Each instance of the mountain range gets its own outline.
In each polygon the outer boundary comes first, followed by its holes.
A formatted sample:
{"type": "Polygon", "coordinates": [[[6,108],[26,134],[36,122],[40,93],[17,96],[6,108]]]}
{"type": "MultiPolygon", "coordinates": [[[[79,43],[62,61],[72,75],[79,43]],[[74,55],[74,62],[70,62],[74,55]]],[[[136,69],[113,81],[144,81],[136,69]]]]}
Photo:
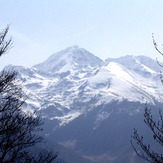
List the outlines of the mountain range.
{"type": "Polygon", "coordinates": [[[130,144],[131,136],[133,132],[133,128],[138,127],[147,137],[148,129],[146,132],[143,122],[143,111],[146,103],[154,110],[162,104],[163,98],[163,93],[162,84],[160,78],[160,70],[161,68],[155,60],[145,56],[125,56],[118,58],[109,58],[104,61],[84,49],[77,46],[73,46],[52,55],[45,61],[30,68],[26,68],[22,66],[14,66],[10,65],[5,68],[8,69],[13,68],[18,72],[17,79],[22,82],[23,89],[26,93],[28,97],[26,101],[28,107],[26,109],[33,111],[34,110],[45,119],[44,132],[44,136],[52,142],[58,143],[61,146],[68,151],[73,151],[77,154],[73,154],[72,157],[66,157],[66,155],[71,156],[71,154],[61,154],[66,163],[72,163],[77,161],[73,161],[74,155],[79,155],[77,163],[88,162],[103,163],[107,162],[116,163],[123,162],[130,163],[141,162],[134,153],[130,144]]]}

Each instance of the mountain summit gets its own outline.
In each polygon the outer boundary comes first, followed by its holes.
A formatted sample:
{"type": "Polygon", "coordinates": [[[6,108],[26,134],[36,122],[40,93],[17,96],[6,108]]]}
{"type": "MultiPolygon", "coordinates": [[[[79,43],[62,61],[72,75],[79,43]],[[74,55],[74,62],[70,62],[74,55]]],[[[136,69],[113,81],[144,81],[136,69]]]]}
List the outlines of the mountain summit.
{"type": "Polygon", "coordinates": [[[104,62],[99,58],[95,56],[86,50],[77,46],[67,47],[66,49],[54,54],[51,56],[44,62],[34,66],[33,67],[44,72],[53,74],[60,71],[61,72],[65,72],[72,69],[76,68],[81,69],[87,67],[98,67],[104,64],[104,62]]]}

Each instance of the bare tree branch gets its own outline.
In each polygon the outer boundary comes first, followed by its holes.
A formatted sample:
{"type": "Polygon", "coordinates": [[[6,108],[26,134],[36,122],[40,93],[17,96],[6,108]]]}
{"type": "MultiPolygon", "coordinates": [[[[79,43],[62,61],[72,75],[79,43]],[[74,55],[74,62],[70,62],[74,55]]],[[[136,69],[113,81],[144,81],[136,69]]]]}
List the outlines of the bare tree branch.
{"type": "MultiPolygon", "coordinates": [[[[151,149],[150,144],[146,144],[145,145],[143,136],[140,136],[137,131],[138,130],[134,129],[134,133],[133,136],[131,136],[134,141],[134,143],[131,139],[131,144],[134,150],[138,156],[149,162],[156,163],[163,163],[163,158],[162,154],[159,154],[159,152],[156,152],[151,149]],[[136,147],[137,145],[137,149],[136,147]],[[139,149],[141,150],[138,150],[139,149]]],[[[153,117],[151,113],[151,109],[146,106],[145,108],[144,119],[145,124],[149,127],[153,135],[153,139],[162,147],[163,147],[163,120],[161,112],[161,110],[159,110],[159,119],[158,121],[154,121],[153,117]]]]}
{"type": "MultiPolygon", "coordinates": [[[[13,162],[22,163],[49,163],[53,161],[58,155],[52,151],[45,149],[35,154],[31,153],[31,147],[35,148],[35,145],[43,141],[43,137],[38,136],[38,132],[42,130],[41,125],[43,125],[42,117],[34,115],[36,114],[30,112],[26,113],[22,111],[25,106],[25,101],[27,97],[23,91],[20,85],[16,79],[16,75],[17,75],[16,71],[12,70],[3,70],[0,74],[0,163],[9,163],[13,162]]],[[[12,43],[11,38],[6,41],[6,37],[9,29],[9,25],[4,31],[0,33],[0,56],[7,52],[11,47],[12,43]]]]}

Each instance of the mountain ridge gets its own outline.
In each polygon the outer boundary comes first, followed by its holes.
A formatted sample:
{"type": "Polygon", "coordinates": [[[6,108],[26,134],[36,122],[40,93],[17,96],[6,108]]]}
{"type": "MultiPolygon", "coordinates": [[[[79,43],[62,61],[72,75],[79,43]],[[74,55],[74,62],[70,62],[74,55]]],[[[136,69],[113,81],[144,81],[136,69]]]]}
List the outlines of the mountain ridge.
{"type": "MultiPolygon", "coordinates": [[[[56,119],[63,119],[62,117],[69,117],[72,121],[73,117],[77,117],[82,114],[87,110],[87,105],[84,105],[93,99],[95,100],[94,105],[97,106],[103,103],[107,103],[118,100],[121,101],[126,100],[144,103],[147,102],[155,104],[155,101],[161,101],[163,92],[161,89],[161,84],[159,76],[157,64],[156,62],[148,57],[140,56],[126,56],[114,59],[107,59],[106,63],[86,50],[77,46],[73,46],[52,55],[43,63],[35,65],[31,68],[27,68],[19,66],[15,67],[18,71],[18,76],[23,82],[23,87],[26,92],[28,92],[30,98],[27,101],[30,108],[35,108],[39,107],[43,110],[47,109],[49,106],[53,106],[53,108],[57,108],[56,112],[60,113],[61,117],[60,117],[56,116],[56,119]],[[84,103],[83,107],[78,108],[77,103],[84,103]],[[80,58],[85,58],[86,62],[80,63],[84,61],[80,58]],[[76,108],[74,113],[74,104],[76,108]],[[73,57],[77,55],[77,59],[73,57]]],[[[48,118],[55,118],[55,116],[51,116],[48,118]]],[[[58,115],[55,112],[54,115],[58,115]]]]}

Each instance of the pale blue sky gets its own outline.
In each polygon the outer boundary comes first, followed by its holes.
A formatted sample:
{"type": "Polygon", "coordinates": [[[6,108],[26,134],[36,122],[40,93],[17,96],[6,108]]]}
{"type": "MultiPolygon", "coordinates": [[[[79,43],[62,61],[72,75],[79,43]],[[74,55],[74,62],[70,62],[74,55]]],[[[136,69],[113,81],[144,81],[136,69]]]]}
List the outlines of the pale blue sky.
{"type": "Polygon", "coordinates": [[[117,57],[127,55],[145,55],[154,58],[159,56],[153,48],[152,39],[152,33],[154,33],[157,41],[160,46],[163,42],[163,0],[0,0],[0,4],[1,8],[0,13],[0,29],[2,29],[8,24],[10,24],[10,34],[13,38],[14,46],[9,53],[1,58],[0,67],[10,64],[21,65],[28,67],[41,62],[48,58],[52,54],[73,45],[78,45],[81,47],[86,49],[102,59],[106,59],[110,57],[117,57]]]}

